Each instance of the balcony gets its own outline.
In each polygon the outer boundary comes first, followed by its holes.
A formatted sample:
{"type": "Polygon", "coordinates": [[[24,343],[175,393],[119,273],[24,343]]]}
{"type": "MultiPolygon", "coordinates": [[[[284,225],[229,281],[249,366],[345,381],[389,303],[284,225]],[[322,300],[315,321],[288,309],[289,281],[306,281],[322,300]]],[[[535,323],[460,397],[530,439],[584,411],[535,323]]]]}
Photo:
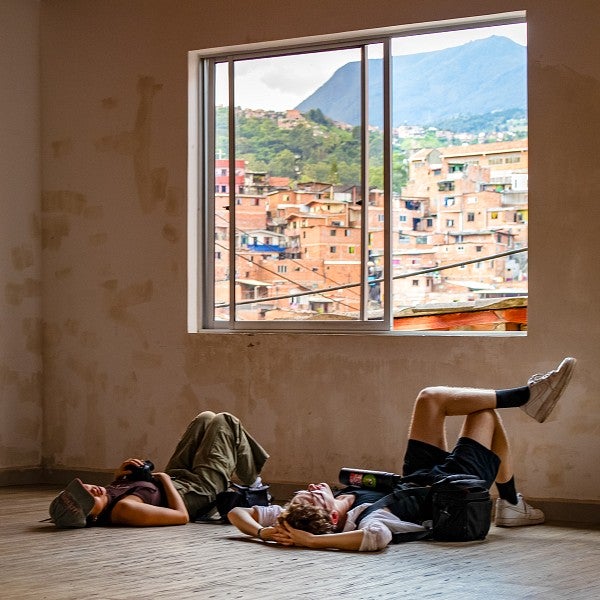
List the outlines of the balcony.
{"type": "Polygon", "coordinates": [[[282,253],[286,251],[287,247],[286,245],[266,244],[254,243],[256,244],[248,244],[245,248],[249,251],[259,253],[282,253]]]}
{"type": "Polygon", "coordinates": [[[526,207],[528,204],[528,191],[512,191],[508,190],[501,193],[501,206],[519,206],[526,207]]]}

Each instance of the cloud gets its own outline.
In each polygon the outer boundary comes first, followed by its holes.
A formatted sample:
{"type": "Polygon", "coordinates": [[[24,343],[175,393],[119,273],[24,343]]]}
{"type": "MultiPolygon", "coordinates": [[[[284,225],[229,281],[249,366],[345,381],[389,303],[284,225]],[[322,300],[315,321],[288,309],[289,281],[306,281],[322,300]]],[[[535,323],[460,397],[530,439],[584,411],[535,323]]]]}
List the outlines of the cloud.
{"type": "Polygon", "coordinates": [[[329,79],[336,69],[349,62],[360,60],[360,53],[356,50],[322,52],[242,61],[236,63],[235,76],[236,104],[244,107],[255,108],[268,108],[276,110],[283,110],[294,107],[329,79]]]}

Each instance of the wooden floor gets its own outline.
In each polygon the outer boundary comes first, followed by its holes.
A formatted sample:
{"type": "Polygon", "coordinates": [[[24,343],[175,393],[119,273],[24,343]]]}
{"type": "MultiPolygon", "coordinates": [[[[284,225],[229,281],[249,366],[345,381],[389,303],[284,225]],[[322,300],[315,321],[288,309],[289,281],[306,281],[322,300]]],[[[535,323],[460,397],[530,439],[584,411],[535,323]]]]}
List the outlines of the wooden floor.
{"type": "Polygon", "coordinates": [[[51,524],[37,522],[47,516],[47,506],[58,490],[46,487],[0,487],[0,596],[3,600],[174,599],[303,599],[343,597],[351,600],[392,598],[427,599],[566,599],[599,599],[600,530],[553,524],[517,529],[492,528],[485,543],[451,544],[415,542],[389,547],[381,553],[347,553],[270,546],[238,534],[232,526],[208,523],[165,528],[95,528],[60,531],[51,524]]]}

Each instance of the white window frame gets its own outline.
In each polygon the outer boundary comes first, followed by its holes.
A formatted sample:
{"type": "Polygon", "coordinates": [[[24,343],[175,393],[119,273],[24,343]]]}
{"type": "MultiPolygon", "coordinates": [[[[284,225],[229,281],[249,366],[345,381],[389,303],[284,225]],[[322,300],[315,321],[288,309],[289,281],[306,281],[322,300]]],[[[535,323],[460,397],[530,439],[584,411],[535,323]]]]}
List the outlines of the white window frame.
{"type": "MultiPolygon", "coordinates": [[[[392,173],[391,124],[391,38],[421,34],[526,22],[525,10],[506,13],[464,18],[326,35],[192,51],[188,53],[188,310],[188,333],[209,330],[288,330],[328,332],[391,332],[393,324],[392,304],[391,177],[392,173]],[[368,290],[368,271],[366,255],[368,229],[363,229],[361,290],[363,297],[360,319],[351,321],[295,321],[273,322],[265,321],[235,322],[233,309],[230,321],[215,321],[212,317],[212,292],[207,284],[206,266],[212,258],[209,249],[213,248],[214,232],[208,229],[207,204],[215,185],[214,155],[212,133],[208,127],[214,107],[214,83],[208,75],[215,61],[222,62],[226,56],[231,61],[242,57],[253,58],[357,47],[362,48],[362,102],[365,107],[367,48],[368,44],[381,44],[383,48],[384,170],[384,204],[383,313],[382,320],[369,321],[366,309],[368,290]]],[[[367,110],[362,110],[363,151],[362,180],[364,198],[368,198],[368,175],[365,150],[368,145],[367,110]]],[[[235,199],[234,175],[230,174],[229,195],[235,199]]],[[[234,150],[230,149],[229,164],[235,164],[234,150]]],[[[230,99],[232,95],[233,84],[230,77],[230,99]]],[[[366,211],[368,203],[363,201],[362,210],[366,211]]],[[[231,244],[233,257],[236,244],[231,244]]]]}

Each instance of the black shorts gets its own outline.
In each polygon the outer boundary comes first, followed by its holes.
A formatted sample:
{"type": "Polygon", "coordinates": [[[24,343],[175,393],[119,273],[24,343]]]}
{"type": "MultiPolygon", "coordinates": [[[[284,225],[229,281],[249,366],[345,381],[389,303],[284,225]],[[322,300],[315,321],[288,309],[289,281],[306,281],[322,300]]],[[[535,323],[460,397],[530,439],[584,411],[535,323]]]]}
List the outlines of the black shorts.
{"type": "Polygon", "coordinates": [[[448,452],[436,446],[417,440],[409,439],[403,465],[403,476],[413,478],[421,484],[428,484],[446,475],[462,473],[472,475],[485,480],[489,489],[495,480],[500,463],[500,458],[492,451],[473,439],[461,436],[452,452],[448,452]]]}

